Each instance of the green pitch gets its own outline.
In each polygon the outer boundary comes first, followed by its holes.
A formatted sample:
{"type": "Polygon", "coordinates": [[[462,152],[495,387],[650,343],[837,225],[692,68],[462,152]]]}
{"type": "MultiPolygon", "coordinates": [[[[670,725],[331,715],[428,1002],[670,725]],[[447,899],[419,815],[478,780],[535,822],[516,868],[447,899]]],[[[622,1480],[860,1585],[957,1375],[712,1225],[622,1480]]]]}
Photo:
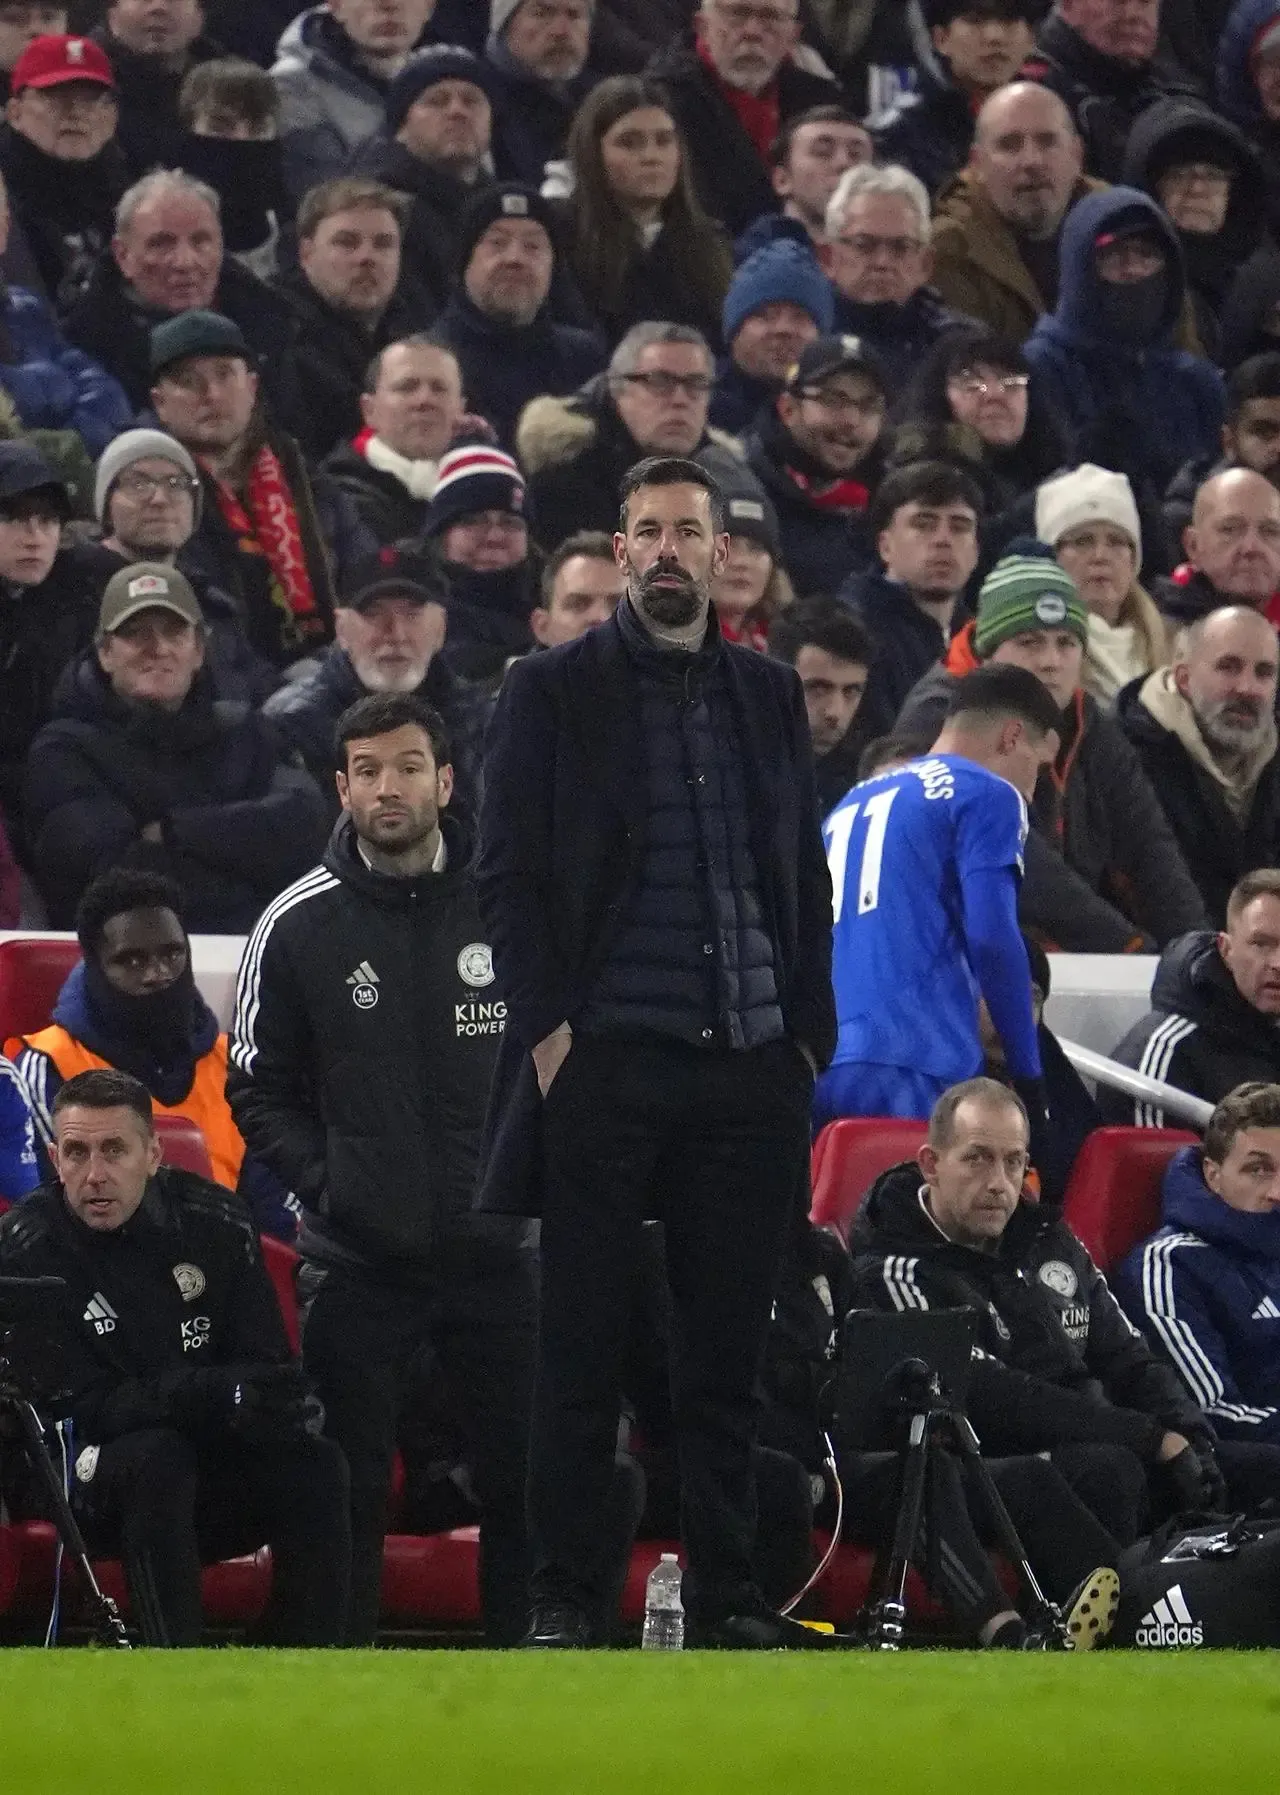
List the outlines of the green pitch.
{"type": "Polygon", "coordinates": [[[790,1658],[692,1654],[659,1658],[630,1653],[539,1656],[474,1652],[271,1654],[229,1651],[184,1654],[0,1651],[0,1788],[8,1795],[239,1795],[240,1791],[317,1795],[557,1791],[558,1795],[782,1792],[928,1791],[930,1795],[1181,1795],[1248,1795],[1275,1790],[1280,1763],[1280,1655],[1104,1655],[1073,1659],[951,1653],[790,1658]]]}

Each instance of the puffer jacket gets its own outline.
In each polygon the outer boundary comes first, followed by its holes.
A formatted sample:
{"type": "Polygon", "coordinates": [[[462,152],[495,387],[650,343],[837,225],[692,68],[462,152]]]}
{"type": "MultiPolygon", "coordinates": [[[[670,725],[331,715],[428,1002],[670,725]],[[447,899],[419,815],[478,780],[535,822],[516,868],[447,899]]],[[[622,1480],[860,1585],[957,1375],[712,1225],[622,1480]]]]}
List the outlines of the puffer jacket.
{"type": "Polygon", "coordinates": [[[1204,1179],[1201,1150],[1186,1146],[1175,1155],[1166,1170],[1162,1190],[1162,1226],[1156,1234],[1129,1253],[1115,1272],[1116,1293],[1132,1320],[1142,1328],[1154,1349],[1177,1370],[1191,1396],[1204,1408],[1221,1438],[1280,1445],[1280,1242],[1280,1214],[1238,1212],[1209,1188],[1204,1179]]]}
{"type": "Polygon", "coordinates": [[[1165,1432],[1204,1432],[1206,1419],[1172,1372],[1157,1360],[1124,1313],[1099,1269],[1054,1208],[1023,1203],[1016,1209],[993,1252],[955,1245],[938,1228],[920,1196],[921,1176],[913,1162],[888,1171],[875,1182],[856,1221],[849,1246],[854,1258],[854,1305],[884,1310],[971,1307],[978,1311],[978,1345],[966,1408],[987,1455],[1045,1451],[1069,1442],[1108,1443],[1127,1447],[1148,1463],[1155,1463],[1165,1432]]]}
{"type": "MultiPolygon", "coordinates": [[[[1280,1082],[1280,1037],[1272,1018],[1256,1010],[1241,995],[1219,953],[1215,934],[1196,930],[1170,943],[1161,957],[1152,986],[1150,1011],[1131,1028],[1111,1054],[1119,1063],[1185,1091],[1215,1105],[1241,1082],[1280,1082]]],[[[1106,1121],[1134,1126],[1162,1127],[1166,1125],[1162,1109],[1113,1092],[1100,1092],[1100,1106],[1106,1121]]]]}
{"type": "Polygon", "coordinates": [[[99,363],[64,340],[49,309],[37,295],[20,287],[0,288],[0,384],[12,399],[25,429],[75,429],[90,454],[97,457],[113,437],[129,428],[135,412],[119,383],[99,363]]]}
{"type": "Polygon", "coordinates": [[[1120,187],[1087,196],[1069,214],[1060,237],[1061,286],[1056,310],[1039,321],[1024,350],[1048,404],[1063,418],[1074,459],[1090,459],[1127,473],[1135,487],[1162,494],[1187,456],[1215,450],[1226,410],[1222,377],[1209,362],[1172,346],[1186,288],[1181,248],[1172,224],[1148,196],[1133,188],[1120,187]],[[1099,234],[1140,221],[1166,244],[1170,276],[1161,327],[1147,348],[1129,347],[1107,334],[1100,315],[1100,281],[1096,271],[1094,245],[1099,234]]]}

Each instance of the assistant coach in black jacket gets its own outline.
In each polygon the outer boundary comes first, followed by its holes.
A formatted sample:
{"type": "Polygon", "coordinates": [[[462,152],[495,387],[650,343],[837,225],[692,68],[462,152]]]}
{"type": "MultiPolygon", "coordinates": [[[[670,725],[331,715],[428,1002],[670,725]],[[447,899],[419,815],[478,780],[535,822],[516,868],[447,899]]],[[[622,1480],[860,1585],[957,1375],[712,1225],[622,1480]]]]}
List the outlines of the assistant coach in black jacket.
{"type": "Polygon", "coordinates": [[[248,1209],[233,1191],[161,1164],[150,1095],[142,1082],[116,1069],[96,1069],[66,1080],[54,1100],[52,1154],[59,1179],[34,1193],[0,1222],[0,1274],[63,1279],[67,1290],[56,1302],[54,1366],[65,1396],[49,1412],[70,1418],[71,1497],[92,1550],[122,1557],[135,1619],[148,1646],[195,1646],[201,1639],[200,1563],[272,1545],[274,1564],[272,1599],[256,1633],[261,1644],[339,1645],[346,1616],[349,1551],[346,1469],[336,1445],[311,1436],[307,1397],[248,1209]]]}
{"type": "Polygon", "coordinates": [[[416,694],[380,694],[358,700],[338,721],[338,792],[344,808],[324,861],[267,907],[247,945],[239,977],[228,1074],[228,1099],[246,1143],[299,1196],[304,1212],[299,1239],[303,1358],[326,1406],[328,1430],[347,1454],[351,1472],[353,1568],[349,1644],[371,1643],[376,1629],[392,1455],[411,1360],[429,1345],[453,1400],[481,1508],[483,1618],[491,1644],[511,1643],[522,1626],[526,1574],[524,1483],[532,1374],[535,1264],[529,1225],[477,1217],[471,1207],[485,1103],[505,1016],[473,894],[469,829],[445,810],[453,789],[445,724],[416,694]]]}
{"type": "Polygon", "coordinates": [[[637,464],[623,481],[624,525],[614,545],[629,588],[613,619],[574,643],[516,662],[506,677],[489,736],[477,888],[508,1020],[491,1104],[482,1207],[543,1215],[539,1371],[530,1466],[530,1520],[535,1559],[530,1645],[590,1644],[588,1612],[606,1584],[604,1515],[619,1407],[623,1321],[644,1218],[663,1219],[678,1343],[673,1356],[673,1407],[681,1457],[690,1642],[765,1645],[812,1643],[814,1636],[768,1612],[753,1575],[755,1387],[785,1232],[805,1182],[812,1075],[834,1050],[830,885],[817,824],[813,764],[802,689],[792,669],[723,643],[709,600],[710,579],[728,554],[722,494],[696,462],[654,459],[637,464]]]}

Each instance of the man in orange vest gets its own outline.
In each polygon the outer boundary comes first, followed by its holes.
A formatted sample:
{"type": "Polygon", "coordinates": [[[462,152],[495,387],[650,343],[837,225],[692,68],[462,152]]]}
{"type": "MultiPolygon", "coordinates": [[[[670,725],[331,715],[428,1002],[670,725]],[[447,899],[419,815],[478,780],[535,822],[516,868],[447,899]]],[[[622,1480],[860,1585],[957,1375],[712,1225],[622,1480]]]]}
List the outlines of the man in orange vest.
{"type": "Polygon", "coordinates": [[[158,1115],[179,1115],[197,1124],[204,1137],[216,1183],[243,1190],[261,1228],[291,1241],[296,1227],[284,1190],[265,1168],[245,1159],[244,1145],[225,1098],[227,1038],[196,987],[178,887],[166,876],[119,867],[102,874],[85,889],[75,919],[83,957],[61,988],[49,1027],[4,1043],[30,1088],[37,1127],[46,1145],[52,1140],[51,1112],[57,1091],[66,1080],[90,1069],[112,1068],[130,1073],[147,1086],[158,1115]]]}

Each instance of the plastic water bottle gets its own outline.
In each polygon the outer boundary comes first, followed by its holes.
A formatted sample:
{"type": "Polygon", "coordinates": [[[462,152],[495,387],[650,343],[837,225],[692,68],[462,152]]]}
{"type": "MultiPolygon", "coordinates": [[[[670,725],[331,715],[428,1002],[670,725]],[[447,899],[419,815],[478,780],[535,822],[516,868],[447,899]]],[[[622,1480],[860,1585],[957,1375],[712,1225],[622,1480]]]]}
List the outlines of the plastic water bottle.
{"type": "Polygon", "coordinates": [[[681,1596],[682,1573],[675,1553],[663,1553],[647,1580],[645,1614],[641,1649],[660,1651],[681,1651],[684,1645],[684,1611],[681,1596]]]}

